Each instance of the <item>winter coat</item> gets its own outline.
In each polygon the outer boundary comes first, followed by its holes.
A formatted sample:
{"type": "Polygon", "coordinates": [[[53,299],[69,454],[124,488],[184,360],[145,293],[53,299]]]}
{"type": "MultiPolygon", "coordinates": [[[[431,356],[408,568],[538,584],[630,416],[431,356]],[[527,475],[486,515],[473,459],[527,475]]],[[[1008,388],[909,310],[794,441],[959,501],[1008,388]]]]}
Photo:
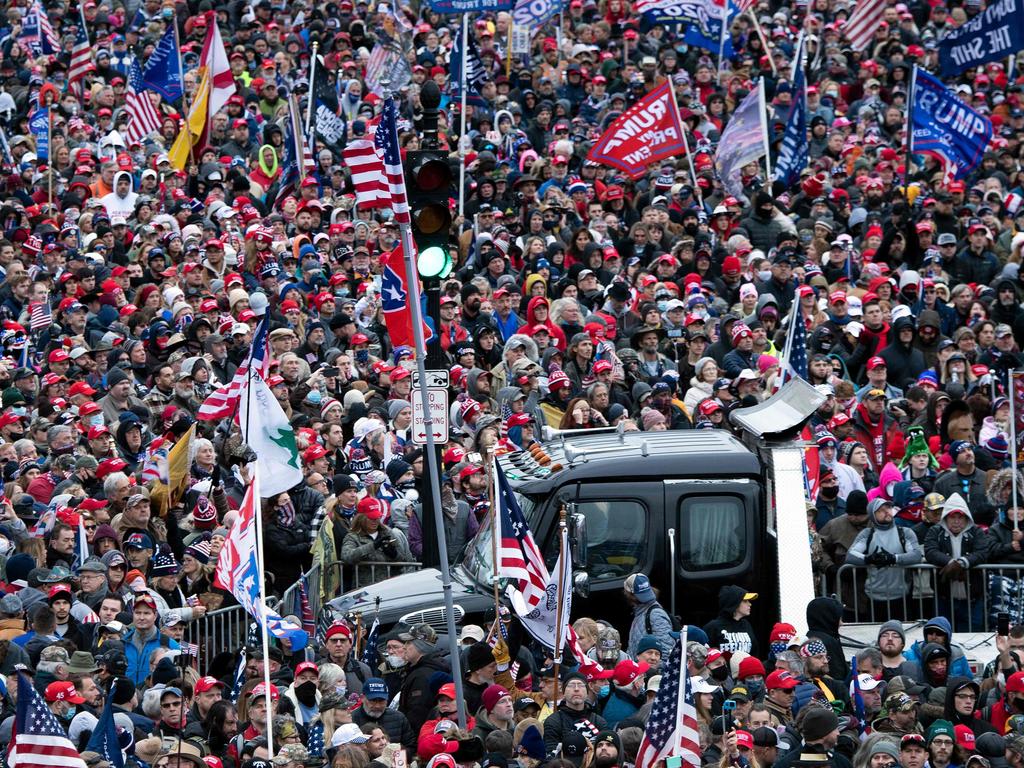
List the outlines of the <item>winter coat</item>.
{"type": "Polygon", "coordinates": [[[553,713],[544,720],[544,738],[545,748],[548,755],[553,755],[562,743],[565,735],[573,731],[580,731],[586,736],[589,730],[595,738],[598,732],[607,728],[607,721],[593,709],[587,701],[582,710],[572,710],[563,704],[553,713]]]}
{"type": "Polygon", "coordinates": [[[153,652],[159,647],[163,647],[177,650],[181,647],[177,642],[161,633],[155,628],[151,629],[149,634],[144,636],[140,634],[138,629],[133,627],[123,638],[127,666],[126,675],[137,687],[150,675],[149,660],[153,652]]]}
{"type": "Polygon", "coordinates": [[[434,704],[434,697],[431,691],[431,679],[436,672],[450,673],[450,666],[442,651],[433,651],[421,657],[419,661],[410,667],[400,689],[398,710],[405,714],[413,731],[418,733],[434,704]]]}
{"type": "Polygon", "coordinates": [[[990,540],[990,562],[1024,564],[1024,551],[1018,550],[1012,546],[1013,538],[1013,527],[1012,522],[1004,518],[989,528],[987,532],[990,540]]]}
{"type": "MultiPolygon", "coordinates": [[[[952,627],[948,619],[942,616],[938,616],[928,621],[923,627],[922,632],[926,631],[931,626],[939,629],[946,634],[947,639],[946,646],[950,653],[948,672],[950,678],[958,676],[971,678],[973,675],[964,650],[960,645],[951,642],[952,632],[952,627]]],[[[926,644],[922,639],[914,643],[911,647],[904,651],[904,657],[910,662],[916,664],[918,668],[923,669],[923,649],[926,644]]]]}
{"type": "Polygon", "coordinates": [[[843,605],[839,600],[829,597],[818,597],[809,602],[806,609],[807,628],[807,639],[819,639],[825,644],[829,657],[829,676],[843,681],[849,673],[842,644],[839,638],[839,628],[843,613],[843,605]]]}
{"type": "Polygon", "coordinates": [[[662,650],[662,654],[667,658],[675,644],[675,640],[672,635],[673,625],[670,616],[658,602],[654,601],[650,603],[643,603],[635,606],[629,634],[628,649],[630,657],[636,658],[636,653],[641,639],[648,634],[656,637],[662,650]]]}
{"type": "Polygon", "coordinates": [[[893,521],[883,526],[872,516],[870,527],[859,534],[847,554],[845,563],[861,566],[867,565],[868,574],[864,590],[870,599],[878,601],[896,600],[904,597],[909,591],[909,573],[902,568],[920,563],[923,557],[923,550],[912,529],[896,526],[893,521]],[[866,559],[877,552],[888,552],[896,557],[895,565],[877,566],[868,564],[866,559]]]}
{"type": "Polygon", "coordinates": [[[908,381],[916,381],[917,377],[927,368],[925,358],[921,351],[915,348],[912,340],[910,345],[905,345],[899,341],[899,334],[902,329],[907,328],[914,329],[914,320],[910,317],[901,317],[892,323],[892,330],[890,334],[891,342],[878,355],[885,360],[887,365],[888,377],[896,386],[905,387],[908,381]]]}
{"type": "Polygon", "coordinates": [[[407,717],[397,710],[388,708],[378,718],[372,715],[361,705],[352,714],[353,722],[360,726],[370,723],[377,725],[388,735],[390,743],[401,744],[408,754],[413,754],[416,747],[417,740],[415,732],[410,725],[407,717]]]}
{"type": "MultiPolygon", "coordinates": [[[[964,725],[971,729],[976,738],[984,733],[996,733],[995,727],[990,723],[976,716],[978,712],[972,713],[972,716],[965,716],[958,713],[955,708],[955,696],[957,691],[971,683],[976,693],[979,687],[971,682],[970,677],[952,676],[947,680],[943,718],[955,726],[964,725]]],[[[980,706],[980,702],[976,702],[976,706],[980,706]]]]}
{"type": "Polygon", "coordinates": [[[940,522],[929,530],[924,547],[926,561],[941,569],[953,562],[958,563],[962,569],[959,574],[939,575],[940,580],[948,583],[953,599],[980,598],[985,584],[985,573],[969,570],[990,560],[991,542],[987,534],[975,525],[971,511],[960,494],[955,492],[945,501],[940,522]],[[947,517],[954,512],[960,512],[966,515],[969,521],[967,528],[955,537],[947,526],[947,517]]]}
{"type": "Polygon", "coordinates": [[[995,515],[995,510],[986,495],[986,473],[976,468],[971,476],[962,476],[955,467],[941,474],[935,482],[934,491],[941,494],[948,499],[954,492],[965,498],[970,510],[973,522],[980,525],[988,525],[993,522],[995,515]],[[967,493],[963,492],[965,480],[968,487],[967,493]]]}
{"type": "Polygon", "coordinates": [[[376,536],[350,531],[344,540],[341,555],[342,562],[351,565],[367,562],[412,562],[412,558],[406,537],[401,531],[381,525],[376,536]],[[394,542],[381,546],[377,546],[380,540],[394,542]]]}

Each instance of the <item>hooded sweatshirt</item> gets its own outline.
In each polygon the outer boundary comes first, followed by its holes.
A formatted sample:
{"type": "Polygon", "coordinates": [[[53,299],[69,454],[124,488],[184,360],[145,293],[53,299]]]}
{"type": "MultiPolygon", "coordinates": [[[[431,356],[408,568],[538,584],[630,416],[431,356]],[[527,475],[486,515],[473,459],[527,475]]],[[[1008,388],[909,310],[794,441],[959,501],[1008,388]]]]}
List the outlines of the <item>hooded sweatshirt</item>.
{"type": "Polygon", "coordinates": [[[942,510],[940,522],[929,530],[925,544],[925,555],[928,562],[940,569],[955,559],[964,568],[965,580],[955,580],[949,582],[952,598],[957,599],[967,599],[970,587],[981,588],[982,578],[972,578],[967,575],[968,570],[986,562],[991,548],[989,537],[975,525],[972,513],[962,496],[958,493],[953,493],[946,500],[942,510]],[[963,513],[968,519],[968,525],[958,534],[951,533],[948,524],[948,517],[955,512],[963,513]]]}
{"type": "MultiPolygon", "coordinates": [[[[957,676],[972,677],[972,673],[963,648],[959,645],[951,642],[952,628],[948,619],[943,616],[938,616],[925,623],[922,632],[926,634],[929,628],[934,628],[943,632],[946,637],[945,645],[950,652],[949,677],[957,676]]],[[[904,653],[905,658],[920,665],[923,669],[923,660],[926,643],[922,640],[916,642],[908,649],[904,653]]]]}
{"type": "Polygon", "coordinates": [[[734,615],[747,592],[742,586],[726,585],[719,590],[719,616],[710,622],[703,628],[709,639],[709,645],[727,653],[742,651],[758,658],[758,646],[754,628],[747,618],[733,619],[734,615]]]}
{"type": "Polygon", "coordinates": [[[905,388],[908,382],[914,381],[927,367],[924,356],[921,351],[915,348],[914,343],[916,336],[916,330],[909,344],[902,343],[899,338],[899,333],[906,328],[914,332],[914,320],[910,317],[905,316],[893,321],[889,344],[878,354],[887,362],[888,379],[898,387],[905,388]]]}
{"type": "MultiPolygon", "coordinates": [[[[994,726],[978,717],[973,713],[969,716],[958,713],[955,707],[955,696],[957,692],[969,687],[980,697],[978,685],[968,678],[956,676],[950,678],[947,684],[943,718],[956,725],[966,725],[973,732],[976,737],[984,733],[996,733],[994,726]]],[[[975,706],[979,706],[977,700],[975,706]]]]}
{"type": "Polygon", "coordinates": [[[838,679],[845,679],[849,673],[842,644],[839,637],[839,628],[843,613],[843,604],[837,599],[830,597],[819,597],[809,602],[806,611],[807,627],[808,625],[807,638],[821,640],[827,647],[829,658],[829,676],[838,679]]]}
{"type": "Polygon", "coordinates": [[[859,534],[847,554],[846,563],[860,566],[867,565],[866,558],[876,552],[888,552],[896,556],[896,566],[881,566],[868,565],[868,574],[864,591],[870,599],[878,601],[899,600],[907,594],[909,585],[908,574],[902,567],[919,563],[923,560],[923,550],[912,529],[897,527],[894,522],[882,523],[871,513],[871,525],[859,534]]]}
{"type": "Polygon", "coordinates": [[[102,197],[101,201],[110,217],[123,216],[126,220],[133,216],[138,195],[133,190],[133,181],[130,173],[121,171],[114,174],[114,190],[102,197]],[[129,186],[128,193],[123,197],[118,196],[117,191],[118,182],[123,179],[127,179],[129,186]]]}

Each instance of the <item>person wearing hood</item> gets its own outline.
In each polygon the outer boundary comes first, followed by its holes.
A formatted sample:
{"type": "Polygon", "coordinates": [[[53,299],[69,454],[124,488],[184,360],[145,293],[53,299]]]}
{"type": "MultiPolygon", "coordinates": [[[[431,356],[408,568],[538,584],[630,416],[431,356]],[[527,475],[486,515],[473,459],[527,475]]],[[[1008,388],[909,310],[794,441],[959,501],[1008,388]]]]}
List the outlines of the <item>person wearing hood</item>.
{"type": "Polygon", "coordinates": [[[970,678],[957,676],[953,676],[947,681],[943,717],[955,725],[966,725],[974,734],[976,738],[986,733],[996,733],[994,726],[976,715],[980,697],[980,686],[970,678]]]}
{"type": "Polygon", "coordinates": [[[902,618],[906,609],[905,600],[910,587],[907,573],[902,568],[920,563],[923,557],[923,550],[912,530],[894,523],[895,508],[891,501],[881,498],[875,498],[868,504],[868,515],[872,526],[860,533],[847,554],[845,563],[859,566],[868,565],[868,575],[865,584],[865,593],[872,602],[873,615],[881,617],[902,618]]]}
{"type": "Polygon", "coordinates": [[[818,597],[809,602],[806,609],[806,615],[808,630],[806,634],[807,639],[818,639],[825,645],[829,659],[828,676],[845,680],[849,672],[839,634],[844,609],[842,604],[838,599],[831,597],[818,597]]]}
{"type": "Polygon", "coordinates": [[[725,652],[743,651],[758,658],[758,643],[754,629],[748,618],[752,611],[753,601],[757,599],[757,594],[737,585],[722,586],[719,592],[719,616],[708,623],[703,628],[708,637],[710,646],[725,652]]]}
{"type": "Polygon", "coordinates": [[[923,671],[925,664],[925,646],[929,643],[937,644],[949,650],[949,675],[955,676],[973,677],[964,649],[959,645],[951,642],[952,634],[952,628],[948,619],[944,616],[937,616],[926,623],[922,630],[923,640],[915,642],[911,647],[904,652],[905,658],[909,661],[918,663],[923,671]]]}
{"type": "Polygon", "coordinates": [[[123,170],[114,175],[114,188],[112,192],[103,196],[100,201],[104,206],[112,221],[116,217],[122,217],[126,220],[133,216],[138,196],[133,190],[133,183],[131,174],[123,170]]]}
{"type": "Polygon", "coordinates": [[[987,474],[976,466],[974,446],[966,440],[956,439],[950,443],[948,452],[955,465],[952,469],[939,476],[934,485],[935,492],[943,494],[948,500],[952,494],[957,493],[962,500],[966,497],[965,507],[969,508],[973,522],[989,526],[993,521],[995,509],[986,496],[987,474]]]}
{"type": "Polygon", "coordinates": [[[879,356],[886,362],[889,379],[897,386],[907,389],[907,382],[913,382],[928,367],[922,352],[915,347],[916,332],[914,319],[910,316],[901,316],[892,323],[889,344],[879,352],[879,356]]]}
{"type": "Polygon", "coordinates": [[[976,626],[980,625],[983,602],[980,598],[984,587],[984,574],[970,570],[988,561],[992,546],[990,537],[976,525],[970,508],[961,495],[955,492],[946,499],[939,524],[929,531],[925,543],[924,551],[927,562],[939,568],[939,607],[948,615],[953,615],[955,620],[967,620],[976,626]],[[969,601],[974,601],[974,609],[969,609],[969,601]]]}
{"type": "Polygon", "coordinates": [[[940,343],[948,338],[941,333],[942,320],[938,311],[931,309],[922,309],[916,314],[917,320],[917,331],[914,341],[914,348],[922,354],[926,367],[936,369],[938,362],[938,350],[940,343]]]}

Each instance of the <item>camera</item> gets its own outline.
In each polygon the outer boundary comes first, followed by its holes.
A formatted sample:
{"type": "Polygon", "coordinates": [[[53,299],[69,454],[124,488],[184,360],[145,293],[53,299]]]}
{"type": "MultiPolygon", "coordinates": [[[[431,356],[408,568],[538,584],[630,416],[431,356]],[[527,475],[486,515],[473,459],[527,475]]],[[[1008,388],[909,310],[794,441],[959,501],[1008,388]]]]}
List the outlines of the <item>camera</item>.
{"type": "Polygon", "coordinates": [[[684,339],[684,329],[680,328],[676,328],[672,329],[668,329],[666,333],[667,338],[680,340],[684,339]]]}

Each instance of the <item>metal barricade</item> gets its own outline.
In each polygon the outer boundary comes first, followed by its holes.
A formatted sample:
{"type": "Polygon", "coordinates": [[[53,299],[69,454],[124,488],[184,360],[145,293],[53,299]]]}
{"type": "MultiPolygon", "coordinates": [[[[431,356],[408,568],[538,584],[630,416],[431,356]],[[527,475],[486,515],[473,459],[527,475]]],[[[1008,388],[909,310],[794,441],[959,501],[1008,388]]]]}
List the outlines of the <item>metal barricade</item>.
{"type": "Polygon", "coordinates": [[[398,562],[394,563],[376,562],[367,562],[351,565],[338,561],[333,561],[326,564],[319,576],[328,587],[328,592],[333,592],[324,595],[324,600],[328,601],[346,592],[365,587],[395,576],[410,572],[414,572],[422,569],[422,564],[413,562],[398,562]],[[334,589],[329,589],[333,585],[334,589]]]}
{"type": "MultiPolygon", "coordinates": [[[[907,578],[907,589],[902,599],[887,603],[872,601],[864,591],[869,567],[846,564],[839,567],[835,575],[835,593],[844,603],[846,613],[843,620],[849,623],[880,623],[892,618],[907,621],[925,621],[940,615],[949,619],[955,632],[995,631],[995,613],[1009,609],[1018,602],[1024,590],[1024,566],[1013,564],[984,564],[964,571],[966,581],[952,582],[943,578],[940,569],[928,564],[901,567],[907,578]],[[963,591],[953,588],[958,583],[964,586],[963,591]]],[[[820,594],[828,594],[827,585],[823,581],[820,594]]]]}
{"type": "Polygon", "coordinates": [[[302,577],[284,591],[278,603],[277,611],[281,616],[294,615],[301,617],[302,606],[301,601],[301,591],[302,579],[306,581],[307,598],[314,617],[318,614],[320,606],[320,564],[314,564],[312,568],[301,576],[302,577]]]}
{"type": "Polygon", "coordinates": [[[243,607],[236,605],[207,613],[197,619],[186,624],[183,641],[198,646],[199,656],[199,669],[205,670],[210,661],[219,653],[226,651],[234,651],[245,644],[248,629],[251,619],[243,607]]]}

